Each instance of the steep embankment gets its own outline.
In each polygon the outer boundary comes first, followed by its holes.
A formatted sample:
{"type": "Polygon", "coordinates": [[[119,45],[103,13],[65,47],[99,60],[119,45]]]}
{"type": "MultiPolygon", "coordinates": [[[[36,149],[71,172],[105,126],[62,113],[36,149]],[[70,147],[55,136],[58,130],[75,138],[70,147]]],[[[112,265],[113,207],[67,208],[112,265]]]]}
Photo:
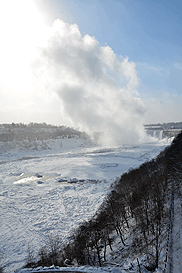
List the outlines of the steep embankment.
{"type": "Polygon", "coordinates": [[[91,220],[83,224],[77,231],[73,240],[67,248],[71,248],[72,255],[68,255],[71,259],[76,258],[77,262],[81,264],[102,265],[107,262],[112,263],[118,263],[121,265],[127,260],[130,262],[135,260],[149,270],[153,270],[158,267],[162,268],[173,265],[174,247],[173,237],[169,243],[169,252],[166,252],[167,248],[167,238],[168,232],[173,233],[173,214],[174,208],[172,204],[176,199],[180,198],[181,190],[182,168],[182,133],[180,133],[173,141],[170,147],[166,148],[157,158],[149,162],[144,163],[137,169],[131,170],[123,175],[119,180],[112,184],[110,192],[106,197],[100,208],[91,220]],[[113,248],[111,243],[113,241],[113,248]]]}

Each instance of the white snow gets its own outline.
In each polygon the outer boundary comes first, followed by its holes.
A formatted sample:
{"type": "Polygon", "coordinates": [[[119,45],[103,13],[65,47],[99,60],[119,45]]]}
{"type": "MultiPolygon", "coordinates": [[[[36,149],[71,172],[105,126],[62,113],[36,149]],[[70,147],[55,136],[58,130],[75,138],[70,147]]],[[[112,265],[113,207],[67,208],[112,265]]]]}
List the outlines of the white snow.
{"type": "Polygon", "coordinates": [[[107,273],[122,273],[122,272],[119,268],[115,267],[106,267],[102,268],[98,267],[89,267],[85,266],[75,267],[76,266],[70,267],[62,267],[54,266],[54,265],[50,267],[39,267],[35,269],[23,269],[18,273],[22,273],[39,272],[66,272],[77,272],[90,273],[88,272],[95,273],[100,273],[98,272],[107,273]]]}
{"type": "Polygon", "coordinates": [[[182,198],[178,198],[180,199],[175,200],[174,205],[174,213],[173,232],[173,237],[172,252],[173,258],[172,256],[173,266],[173,273],[180,273],[182,269],[182,198]]]}
{"type": "Polygon", "coordinates": [[[29,242],[36,253],[48,234],[59,234],[64,241],[68,240],[71,231],[75,228],[83,221],[88,219],[98,208],[106,194],[112,182],[124,172],[131,168],[137,167],[142,163],[155,157],[170,143],[166,141],[136,145],[124,145],[120,147],[99,147],[89,141],[78,139],[61,139],[61,144],[53,140],[51,149],[38,151],[38,150],[18,150],[16,144],[14,149],[1,153],[0,158],[0,185],[1,227],[0,231],[1,245],[0,247],[5,255],[3,263],[6,267],[7,272],[12,272],[25,264],[27,252],[26,252],[29,242]]]}

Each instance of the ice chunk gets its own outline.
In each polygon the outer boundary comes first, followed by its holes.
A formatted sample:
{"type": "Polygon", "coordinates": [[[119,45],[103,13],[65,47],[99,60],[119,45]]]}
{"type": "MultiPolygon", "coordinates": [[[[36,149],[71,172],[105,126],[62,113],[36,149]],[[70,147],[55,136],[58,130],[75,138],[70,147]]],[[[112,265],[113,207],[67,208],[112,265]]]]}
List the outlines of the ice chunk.
{"type": "Polygon", "coordinates": [[[38,173],[37,173],[34,175],[38,178],[44,177],[38,173]]]}
{"type": "Polygon", "coordinates": [[[67,177],[63,177],[63,178],[56,179],[57,182],[67,182],[68,181],[67,177]]]}
{"type": "Polygon", "coordinates": [[[72,178],[74,179],[70,179],[69,183],[77,183],[79,180],[76,178],[72,178]]]}

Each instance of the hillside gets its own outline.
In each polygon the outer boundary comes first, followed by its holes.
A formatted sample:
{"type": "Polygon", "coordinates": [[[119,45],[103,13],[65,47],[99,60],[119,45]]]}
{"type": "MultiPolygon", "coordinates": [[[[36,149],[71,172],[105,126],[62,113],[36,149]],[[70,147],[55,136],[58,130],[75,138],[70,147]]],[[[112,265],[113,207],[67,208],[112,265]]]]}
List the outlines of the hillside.
{"type": "Polygon", "coordinates": [[[182,189],[181,181],[182,177],[182,132],[173,141],[171,145],[162,152],[154,159],[148,162],[144,163],[137,169],[132,169],[125,173],[111,185],[109,192],[95,214],[89,220],[82,223],[72,234],[70,242],[65,246],[60,248],[57,240],[50,238],[54,246],[58,246],[50,251],[46,246],[42,248],[39,253],[39,261],[35,263],[29,259],[29,265],[35,266],[40,265],[44,266],[54,264],[54,265],[65,266],[65,261],[71,265],[82,265],[97,266],[116,265],[123,269],[133,272],[145,272],[158,270],[161,271],[173,268],[175,263],[176,269],[179,265],[180,261],[179,251],[180,245],[174,237],[175,233],[179,235],[181,223],[177,222],[178,215],[174,208],[175,207],[179,209],[181,203],[182,189]],[[174,245],[175,239],[179,246],[174,245]]]}
{"type": "Polygon", "coordinates": [[[63,126],[57,126],[44,123],[32,123],[26,124],[19,123],[15,124],[16,123],[8,124],[0,124],[0,141],[4,142],[16,140],[16,141],[20,141],[29,140],[29,141],[53,139],[60,138],[64,139],[65,138],[70,138],[74,137],[81,138],[85,138],[89,137],[84,132],[80,132],[80,131],[69,127],[63,126]]]}
{"type": "Polygon", "coordinates": [[[51,150],[55,152],[60,151],[66,146],[71,147],[73,146],[73,142],[77,142],[76,146],[83,145],[83,142],[87,143],[91,143],[91,139],[86,133],[69,127],[63,126],[56,126],[44,123],[33,123],[25,124],[19,123],[17,124],[13,123],[11,124],[0,124],[0,155],[9,155],[14,156],[20,153],[20,151],[24,155],[31,152],[38,153],[45,151],[49,152],[51,150]]]}

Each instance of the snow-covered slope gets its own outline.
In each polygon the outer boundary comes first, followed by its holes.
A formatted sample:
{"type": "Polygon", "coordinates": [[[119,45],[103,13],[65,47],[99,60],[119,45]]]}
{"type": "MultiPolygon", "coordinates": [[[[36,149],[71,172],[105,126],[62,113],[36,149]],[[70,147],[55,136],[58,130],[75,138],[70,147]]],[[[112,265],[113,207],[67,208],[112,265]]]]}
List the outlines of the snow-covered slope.
{"type": "Polygon", "coordinates": [[[130,168],[138,167],[142,163],[156,156],[169,144],[167,141],[137,145],[126,145],[119,147],[101,147],[85,139],[72,138],[68,139],[47,140],[50,149],[43,150],[37,149],[23,149],[15,148],[1,153],[0,158],[0,177],[1,225],[0,233],[1,239],[1,248],[4,254],[4,258],[3,263],[6,267],[7,272],[13,272],[14,270],[23,266],[26,260],[26,251],[29,243],[33,248],[35,253],[44,242],[49,234],[59,234],[64,241],[68,240],[71,230],[77,227],[79,223],[87,219],[97,210],[108,190],[112,181],[130,168]]]}

